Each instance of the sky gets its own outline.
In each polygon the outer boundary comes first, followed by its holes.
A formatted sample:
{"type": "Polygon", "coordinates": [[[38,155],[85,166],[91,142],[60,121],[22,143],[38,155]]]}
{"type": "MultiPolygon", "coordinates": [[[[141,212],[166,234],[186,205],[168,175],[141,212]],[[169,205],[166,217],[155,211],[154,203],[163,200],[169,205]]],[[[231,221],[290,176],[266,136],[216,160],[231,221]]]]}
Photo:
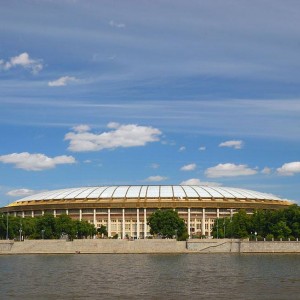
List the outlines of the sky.
{"type": "Polygon", "coordinates": [[[73,0],[41,1],[36,0],[10,1],[0,0],[0,206],[40,191],[82,186],[115,185],[140,185],[197,184],[246,188],[268,193],[300,203],[300,5],[300,1],[258,0],[249,1],[241,0],[182,1],[172,0],[107,1],[73,0]]]}

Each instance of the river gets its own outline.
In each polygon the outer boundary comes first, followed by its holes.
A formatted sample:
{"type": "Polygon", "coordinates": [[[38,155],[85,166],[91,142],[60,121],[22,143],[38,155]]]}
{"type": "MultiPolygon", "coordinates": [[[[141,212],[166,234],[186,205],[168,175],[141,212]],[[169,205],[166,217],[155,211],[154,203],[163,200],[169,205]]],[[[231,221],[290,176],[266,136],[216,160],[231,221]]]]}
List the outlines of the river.
{"type": "Polygon", "coordinates": [[[72,255],[0,255],[0,299],[257,299],[300,299],[300,255],[282,254],[183,254],[165,255],[151,254],[77,254],[72,255]]]}

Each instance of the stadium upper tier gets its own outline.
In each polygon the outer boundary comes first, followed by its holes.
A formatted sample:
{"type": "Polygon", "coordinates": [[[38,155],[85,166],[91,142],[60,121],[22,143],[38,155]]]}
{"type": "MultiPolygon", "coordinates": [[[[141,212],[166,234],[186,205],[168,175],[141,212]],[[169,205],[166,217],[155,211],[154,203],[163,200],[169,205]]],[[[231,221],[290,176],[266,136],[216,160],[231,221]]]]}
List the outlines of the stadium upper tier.
{"type": "Polygon", "coordinates": [[[191,199],[196,200],[222,199],[233,200],[268,200],[285,201],[273,195],[255,191],[237,188],[203,186],[171,185],[162,186],[144,185],[138,186],[109,186],[87,187],[63,189],[44,192],[29,196],[28,196],[17,201],[9,205],[19,205],[26,202],[37,201],[70,200],[99,200],[99,201],[107,199],[114,200],[122,199],[124,200],[135,199],[147,201],[147,199],[170,199],[174,201],[179,200],[187,200],[191,199]]]}

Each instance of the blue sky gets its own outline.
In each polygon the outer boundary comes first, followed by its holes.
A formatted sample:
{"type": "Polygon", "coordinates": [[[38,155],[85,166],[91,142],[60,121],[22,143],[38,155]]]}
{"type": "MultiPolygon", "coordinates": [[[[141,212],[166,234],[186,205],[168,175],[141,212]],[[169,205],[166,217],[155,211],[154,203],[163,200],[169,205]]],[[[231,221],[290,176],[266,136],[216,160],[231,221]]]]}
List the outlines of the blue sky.
{"type": "Polygon", "coordinates": [[[13,1],[1,1],[0,18],[0,206],[39,191],[79,186],[122,184],[208,184],[246,188],[270,193],[299,202],[300,160],[300,10],[300,1],[175,1],[49,1],[13,1]]]}

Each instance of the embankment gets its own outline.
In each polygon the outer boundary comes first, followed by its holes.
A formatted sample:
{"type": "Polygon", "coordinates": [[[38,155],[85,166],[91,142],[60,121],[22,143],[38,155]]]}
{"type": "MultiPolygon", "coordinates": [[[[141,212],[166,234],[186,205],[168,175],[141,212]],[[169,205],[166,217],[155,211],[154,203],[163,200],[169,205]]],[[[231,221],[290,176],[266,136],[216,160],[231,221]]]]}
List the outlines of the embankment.
{"type": "Polygon", "coordinates": [[[85,240],[76,240],[72,241],[58,240],[27,240],[22,242],[6,241],[0,241],[0,254],[65,254],[84,253],[88,254],[97,253],[149,253],[300,253],[300,242],[296,241],[248,241],[236,239],[213,239],[189,240],[186,242],[181,242],[174,240],[137,240],[131,241],[127,240],[97,239],[87,239],[85,240]]]}

